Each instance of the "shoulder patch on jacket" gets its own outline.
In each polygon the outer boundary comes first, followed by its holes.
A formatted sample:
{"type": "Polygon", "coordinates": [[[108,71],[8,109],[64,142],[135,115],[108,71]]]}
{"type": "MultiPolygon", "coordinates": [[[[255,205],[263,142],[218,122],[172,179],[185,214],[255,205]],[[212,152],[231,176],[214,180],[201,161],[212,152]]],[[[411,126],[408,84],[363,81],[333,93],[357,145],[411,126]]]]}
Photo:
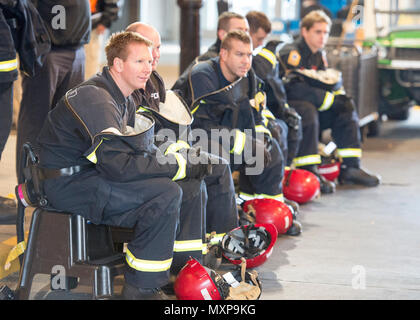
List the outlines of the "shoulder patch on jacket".
{"type": "Polygon", "coordinates": [[[292,66],[297,67],[299,65],[301,58],[301,57],[298,51],[296,50],[292,50],[289,54],[287,63],[292,66]]]}

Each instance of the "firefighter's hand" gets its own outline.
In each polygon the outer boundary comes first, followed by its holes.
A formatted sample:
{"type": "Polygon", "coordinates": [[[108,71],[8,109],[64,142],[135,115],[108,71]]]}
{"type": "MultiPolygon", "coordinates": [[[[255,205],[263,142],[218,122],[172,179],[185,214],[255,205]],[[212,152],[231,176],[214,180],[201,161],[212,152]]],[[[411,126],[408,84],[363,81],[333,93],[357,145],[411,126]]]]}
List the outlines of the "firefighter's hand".
{"type": "Polygon", "coordinates": [[[264,144],[265,148],[269,151],[271,151],[272,147],[272,137],[270,135],[266,134],[264,134],[264,144]]]}
{"type": "Polygon", "coordinates": [[[264,167],[266,167],[271,161],[271,155],[269,150],[266,149],[268,148],[264,148],[264,167]]]}
{"type": "Polygon", "coordinates": [[[271,156],[270,152],[262,141],[257,139],[253,138],[253,153],[254,155],[258,155],[262,153],[264,157],[264,167],[266,167],[271,161],[271,156]]]}
{"type": "Polygon", "coordinates": [[[290,128],[293,128],[294,130],[298,130],[299,127],[301,122],[301,116],[297,113],[295,109],[288,107],[290,108],[284,108],[284,120],[290,128]]]}
{"type": "Polygon", "coordinates": [[[352,98],[351,98],[346,95],[336,95],[334,99],[333,109],[335,109],[337,113],[345,113],[352,112],[356,109],[355,104],[352,98]]]}
{"type": "Polygon", "coordinates": [[[189,178],[201,180],[207,176],[212,174],[212,166],[211,161],[209,156],[206,152],[202,152],[199,148],[191,148],[184,151],[186,155],[184,156],[187,161],[186,172],[186,177],[189,178]]]}

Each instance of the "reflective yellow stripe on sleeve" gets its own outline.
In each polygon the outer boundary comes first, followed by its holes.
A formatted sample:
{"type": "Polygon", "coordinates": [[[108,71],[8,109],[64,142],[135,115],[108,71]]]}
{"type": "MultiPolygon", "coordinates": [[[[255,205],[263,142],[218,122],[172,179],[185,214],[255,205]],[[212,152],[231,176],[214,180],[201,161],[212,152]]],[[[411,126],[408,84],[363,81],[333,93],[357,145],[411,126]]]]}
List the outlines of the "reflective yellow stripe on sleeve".
{"type": "Polygon", "coordinates": [[[183,179],[186,177],[186,166],[187,162],[186,160],[181,154],[177,153],[173,153],[177,161],[178,166],[178,170],[176,174],[172,179],[172,181],[175,181],[183,179]]]}
{"type": "Polygon", "coordinates": [[[269,109],[266,108],[262,110],[261,115],[264,117],[271,119],[275,119],[275,117],[269,109]]]}
{"type": "Polygon", "coordinates": [[[269,50],[265,48],[263,48],[258,54],[265,58],[267,60],[272,64],[273,68],[274,69],[277,63],[277,60],[275,54],[269,50]]]}
{"type": "Polygon", "coordinates": [[[362,150],[359,148],[347,148],[345,149],[337,149],[338,155],[339,157],[344,158],[361,158],[362,154],[362,150]]]}
{"type": "Polygon", "coordinates": [[[270,136],[271,138],[272,136],[272,135],[270,131],[265,127],[262,125],[259,125],[255,126],[255,129],[257,133],[264,133],[270,136]]]}
{"type": "Polygon", "coordinates": [[[8,72],[17,69],[17,59],[12,59],[14,60],[0,61],[0,72],[8,72]]]}
{"type": "Polygon", "coordinates": [[[329,109],[332,105],[334,101],[334,94],[332,93],[327,91],[325,96],[324,99],[323,104],[317,109],[320,111],[325,111],[329,109]]]}
{"type": "Polygon", "coordinates": [[[321,156],[317,154],[313,154],[315,155],[309,155],[301,157],[297,157],[293,159],[293,164],[297,167],[309,165],[321,164],[321,156]]]}
{"type": "Polygon", "coordinates": [[[126,260],[129,266],[134,269],[138,271],[149,272],[161,272],[166,271],[171,268],[170,267],[172,263],[172,258],[165,260],[149,260],[137,259],[127,248],[126,255],[126,260]]]}
{"type": "Polygon", "coordinates": [[[245,146],[246,138],[246,134],[240,131],[241,130],[236,130],[235,137],[234,145],[230,153],[233,153],[238,155],[242,154],[243,151],[245,146]]]}
{"type": "Polygon", "coordinates": [[[170,145],[165,152],[165,156],[166,155],[170,153],[175,153],[184,148],[189,149],[190,147],[190,145],[186,142],[182,140],[178,140],[177,142],[170,145]]]}

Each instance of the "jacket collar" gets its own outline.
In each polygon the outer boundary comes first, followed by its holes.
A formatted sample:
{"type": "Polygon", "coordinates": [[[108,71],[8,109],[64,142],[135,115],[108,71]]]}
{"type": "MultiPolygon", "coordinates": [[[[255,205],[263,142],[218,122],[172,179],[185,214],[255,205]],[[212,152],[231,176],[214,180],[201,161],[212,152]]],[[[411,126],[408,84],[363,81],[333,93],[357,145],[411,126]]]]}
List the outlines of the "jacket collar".
{"type": "Polygon", "coordinates": [[[102,73],[104,77],[108,82],[108,84],[110,91],[111,96],[112,96],[119,105],[127,103],[127,99],[123,94],[115,82],[111,75],[109,71],[109,67],[105,66],[103,69],[102,73]]]}

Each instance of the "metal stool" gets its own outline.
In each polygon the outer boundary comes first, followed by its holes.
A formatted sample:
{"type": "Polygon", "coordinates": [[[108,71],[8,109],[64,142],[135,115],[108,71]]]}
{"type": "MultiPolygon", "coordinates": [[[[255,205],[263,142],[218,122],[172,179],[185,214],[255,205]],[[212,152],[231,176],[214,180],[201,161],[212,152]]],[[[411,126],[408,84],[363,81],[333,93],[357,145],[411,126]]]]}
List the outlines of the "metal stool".
{"type": "Polygon", "coordinates": [[[78,284],[92,286],[92,299],[99,299],[113,296],[113,279],[124,272],[125,265],[123,253],[115,252],[110,227],[103,225],[95,225],[88,223],[82,216],[48,210],[37,207],[33,213],[29,234],[27,248],[25,252],[23,264],[20,271],[19,283],[16,294],[17,299],[28,299],[30,294],[33,279],[36,274],[57,274],[51,277],[60,277],[59,288],[55,288],[51,285],[52,289],[70,289],[63,281],[71,277],[76,278],[78,284]]]}
{"type": "Polygon", "coordinates": [[[22,156],[23,172],[25,176],[19,177],[19,184],[16,188],[16,194],[18,201],[17,227],[18,243],[24,242],[24,226],[25,208],[29,206],[35,207],[32,217],[27,246],[23,258],[20,257],[21,266],[18,286],[15,293],[16,299],[29,299],[33,279],[36,274],[51,274],[51,289],[72,289],[79,284],[92,286],[92,299],[98,299],[108,297],[113,294],[113,281],[116,276],[122,274],[126,266],[122,250],[116,250],[117,245],[126,240],[127,236],[122,237],[118,234],[130,234],[126,229],[116,228],[122,232],[112,232],[112,227],[104,225],[96,225],[88,222],[82,216],[56,210],[50,207],[41,187],[39,176],[38,159],[29,143],[23,145],[22,156]]]}

